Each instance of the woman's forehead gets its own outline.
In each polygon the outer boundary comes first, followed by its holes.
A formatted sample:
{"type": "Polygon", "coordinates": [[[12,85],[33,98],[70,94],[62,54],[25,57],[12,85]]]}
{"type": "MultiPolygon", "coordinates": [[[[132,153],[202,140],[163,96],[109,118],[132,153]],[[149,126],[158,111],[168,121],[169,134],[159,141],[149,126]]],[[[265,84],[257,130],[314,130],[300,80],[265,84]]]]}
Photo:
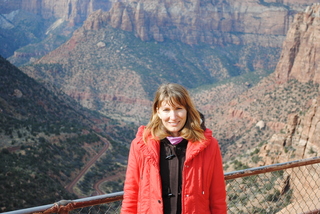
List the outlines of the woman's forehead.
{"type": "Polygon", "coordinates": [[[183,105],[175,100],[171,99],[166,99],[164,100],[159,103],[159,107],[164,106],[170,106],[174,107],[179,106],[183,106],[183,105]]]}

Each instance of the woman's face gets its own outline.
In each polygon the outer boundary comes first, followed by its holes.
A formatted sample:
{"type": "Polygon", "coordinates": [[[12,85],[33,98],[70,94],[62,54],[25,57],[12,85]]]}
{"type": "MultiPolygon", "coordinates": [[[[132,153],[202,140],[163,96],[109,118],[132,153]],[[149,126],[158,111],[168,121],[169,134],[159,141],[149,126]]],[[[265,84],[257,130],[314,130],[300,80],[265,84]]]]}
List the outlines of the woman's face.
{"type": "Polygon", "coordinates": [[[165,101],[163,101],[160,106],[157,110],[157,113],[163,124],[167,130],[171,133],[173,137],[177,137],[179,136],[179,132],[184,126],[186,122],[187,118],[187,111],[185,107],[177,104],[173,106],[169,104],[165,101]]]}

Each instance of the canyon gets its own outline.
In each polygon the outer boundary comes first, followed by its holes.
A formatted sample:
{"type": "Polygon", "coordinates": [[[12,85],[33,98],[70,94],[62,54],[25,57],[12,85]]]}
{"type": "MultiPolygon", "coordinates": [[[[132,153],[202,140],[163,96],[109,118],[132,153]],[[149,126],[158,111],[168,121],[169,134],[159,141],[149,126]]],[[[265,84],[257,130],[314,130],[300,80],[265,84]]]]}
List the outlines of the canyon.
{"type": "MultiPolygon", "coordinates": [[[[231,162],[235,159],[240,160],[250,167],[260,166],[317,156],[320,150],[318,129],[320,116],[319,105],[319,49],[320,5],[315,1],[266,1],[176,1],[145,1],[109,2],[89,1],[0,1],[0,12],[11,10],[11,12],[19,8],[39,15],[46,19],[58,19],[67,22],[69,26],[79,26],[67,41],[44,56],[21,68],[29,76],[44,84],[53,84],[84,107],[101,113],[111,121],[104,126],[97,126],[94,130],[108,130],[109,135],[114,129],[119,131],[112,136],[119,137],[123,126],[113,126],[114,123],[126,123],[125,128],[147,123],[153,92],[160,83],[171,81],[178,82],[188,87],[200,111],[206,115],[206,126],[213,130],[214,136],[219,140],[223,153],[226,171],[234,170],[231,162]],[[259,162],[254,163],[249,155],[254,149],[258,149],[259,162]]],[[[130,143],[132,135],[121,138],[125,145],[130,143]]],[[[18,88],[13,94],[17,99],[24,94],[18,88]]],[[[294,191],[296,199],[303,198],[304,194],[294,191]]],[[[290,182],[294,183],[299,179],[293,176],[290,182]]],[[[15,57],[26,57],[23,52],[15,57]]],[[[289,206],[295,207],[295,202],[289,206]]]]}
{"type": "MultiPolygon", "coordinates": [[[[145,51],[151,56],[152,52],[145,48],[137,49],[144,44],[152,44],[152,48],[159,47],[160,56],[156,56],[162,64],[168,62],[160,58],[167,57],[176,59],[177,54],[171,49],[171,53],[162,46],[162,42],[156,40],[148,27],[152,23],[159,23],[159,26],[176,26],[176,30],[183,26],[188,26],[192,28],[192,22],[173,22],[161,17],[162,23],[151,18],[156,15],[159,19],[159,7],[155,10],[156,2],[146,2],[142,4],[131,2],[119,2],[114,4],[109,11],[98,10],[90,15],[81,28],[75,31],[71,39],[30,66],[23,67],[23,71],[33,78],[55,83],[67,94],[75,99],[85,107],[96,110],[111,117],[132,122],[137,124],[147,122],[152,94],[158,84],[169,80],[174,81],[180,79],[172,74],[170,78],[166,78],[166,73],[161,66],[157,67],[154,60],[146,57],[143,61],[141,56],[133,54],[145,51]],[[142,26],[147,36],[145,40],[139,33],[138,26],[142,26]],[[149,72],[150,78],[140,74],[142,66],[149,72]],[[128,42],[130,37],[127,33],[133,32],[136,38],[128,42]],[[140,13],[130,6],[136,5],[140,13]],[[135,63],[139,64],[139,69],[135,69],[135,63]],[[82,59],[88,63],[83,63],[78,59],[82,59]],[[52,67],[47,70],[47,65],[52,67]],[[161,75],[156,69],[161,70],[161,75]],[[137,18],[138,14],[142,17],[137,18]]],[[[259,83],[252,87],[248,81],[237,83],[229,83],[218,87],[208,85],[206,89],[197,90],[201,84],[193,85],[192,93],[202,112],[206,114],[208,127],[214,130],[215,135],[223,142],[226,160],[236,151],[240,152],[258,144],[262,141],[270,139],[272,135],[283,130],[287,126],[288,120],[287,116],[301,112],[306,112],[317,95],[317,86],[309,86],[310,81],[314,84],[318,83],[317,51],[318,47],[318,3],[304,8],[303,12],[292,15],[292,24],[282,25],[283,32],[277,31],[269,31],[269,36],[275,34],[285,36],[284,29],[289,28],[288,33],[282,44],[282,53],[276,59],[275,72],[265,79],[260,75],[259,83]],[[294,94],[289,94],[293,86],[298,90],[306,90],[298,87],[307,87],[306,95],[297,90],[294,94]],[[259,122],[261,131],[265,127],[264,131],[259,132],[254,128],[259,122]]],[[[222,80],[232,77],[223,63],[223,58],[202,58],[211,64],[207,67],[221,65],[216,68],[217,73],[202,73],[204,78],[210,77],[222,80]]],[[[305,3],[301,1],[288,3],[264,2],[251,1],[251,11],[259,11],[259,15],[264,7],[266,11],[275,10],[276,6],[297,8],[305,3]]],[[[194,45],[198,42],[210,42],[202,40],[195,40],[190,43],[179,37],[170,37],[170,40],[181,40],[183,44],[194,45]]],[[[234,7],[238,7],[239,11],[246,11],[247,6],[233,2],[234,7]]],[[[168,3],[164,14],[173,13],[174,6],[168,3]]],[[[211,26],[210,28],[202,27],[204,31],[222,30],[211,26]]],[[[199,12],[202,4],[188,8],[199,12]]],[[[190,84],[196,78],[191,78],[183,84],[190,84]]],[[[182,15],[171,20],[184,20],[182,15]]],[[[244,32],[254,33],[246,27],[244,32]]],[[[191,75],[190,68],[186,68],[187,74],[191,75]]],[[[200,12],[205,15],[212,14],[208,12],[200,12]]],[[[215,5],[225,4],[217,1],[215,5]]],[[[201,7],[205,10],[211,7],[201,7]]],[[[202,36],[193,38],[205,38],[202,36]]],[[[183,4],[182,9],[187,5],[183,4]]],[[[268,34],[264,32],[262,36],[268,34]]],[[[168,38],[163,34],[163,38],[168,38]]]]}

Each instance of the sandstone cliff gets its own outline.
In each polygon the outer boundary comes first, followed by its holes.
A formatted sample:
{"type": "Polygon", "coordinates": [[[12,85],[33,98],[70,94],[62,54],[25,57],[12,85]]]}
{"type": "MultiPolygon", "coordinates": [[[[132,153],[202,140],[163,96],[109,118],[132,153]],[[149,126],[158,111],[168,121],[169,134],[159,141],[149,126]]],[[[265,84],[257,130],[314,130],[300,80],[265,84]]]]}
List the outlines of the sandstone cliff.
{"type": "MultiPolygon", "coordinates": [[[[319,57],[318,51],[320,47],[319,43],[320,13],[320,5],[317,4],[311,7],[308,7],[304,13],[297,14],[286,39],[283,45],[283,50],[275,73],[277,81],[283,84],[291,79],[304,83],[308,82],[318,88],[320,81],[319,77],[320,71],[318,67],[319,57]]],[[[271,144],[266,147],[264,151],[277,148],[279,150],[283,151],[289,148],[295,148],[287,154],[283,153],[277,157],[273,157],[273,160],[266,158],[266,164],[293,159],[298,159],[307,158],[319,154],[320,148],[319,139],[320,139],[318,127],[320,114],[319,111],[319,97],[315,96],[309,103],[308,111],[304,114],[299,114],[295,113],[288,116],[288,121],[283,133],[274,135],[271,139],[271,144]]]]}
{"type": "MultiPolygon", "coordinates": [[[[225,1],[218,0],[212,1],[201,0],[193,1],[169,1],[163,2],[158,0],[136,1],[70,0],[61,0],[57,1],[49,0],[40,1],[28,0],[24,1],[18,0],[8,1],[0,0],[0,14],[11,15],[18,10],[22,10],[36,14],[48,21],[45,27],[49,33],[38,38],[40,40],[51,32],[59,27],[59,35],[70,36],[71,27],[80,27],[86,19],[85,28],[89,30],[97,30],[107,25],[133,33],[137,37],[144,41],[155,41],[162,42],[170,40],[179,41],[192,45],[197,44],[217,45],[221,47],[232,45],[245,45],[262,50],[252,50],[251,56],[245,57],[238,64],[240,69],[262,69],[273,70],[277,62],[274,57],[278,58],[279,50],[295,13],[301,11],[317,0],[285,1],[262,0],[246,1],[229,0],[225,1]],[[248,62],[253,56],[261,59],[254,59],[252,67],[248,62]],[[272,53],[261,48],[275,48],[272,53]]],[[[53,44],[46,40],[42,44],[30,46],[24,49],[20,46],[9,51],[3,50],[0,46],[0,54],[13,55],[10,61],[18,66],[28,62],[34,62],[37,58],[56,48],[58,43],[53,44]]],[[[9,36],[3,42],[13,46],[9,36]]]]}
{"type": "Polygon", "coordinates": [[[106,21],[114,27],[129,31],[133,31],[138,37],[145,41],[151,39],[158,41],[162,41],[166,39],[176,39],[191,44],[195,44],[201,42],[212,44],[226,44],[230,43],[237,44],[244,44],[253,43],[265,46],[281,46],[283,37],[286,33],[295,13],[302,10],[308,5],[318,2],[317,0],[300,0],[290,1],[264,0],[245,1],[229,0],[225,1],[217,0],[212,1],[198,0],[194,1],[172,0],[163,2],[158,0],[140,1],[118,1],[86,0],[82,1],[76,0],[14,0],[12,1],[0,0],[0,14],[9,13],[15,10],[24,10],[41,16],[46,19],[61,19],[67,21],[72,25],[81,24],[91,13],[100,9],[108,12],[106,21]]]}
{"type": "Polygon", "coordinates": [[[297,3],[285,4],[270,2],[252,1],[241,2],[232,0],[226,1],[204,1],[198,0],[193,2],[177,1],[139,1],[117,2],[113,4],[111,10],[105,13],[104,20],[89,19],[85,25],[89,29],[97,29],[103,23],[107,23],[116,28],[128,31],[133,31],[135,35],[145,41],[153,39],[160,42],[166,39],[177,40],[190,44],[197,44],[202,42],[210,44],[247,44],[254,43],[255,45],[279,47],[287,31],[289,25],[292,21],[295,10],[290,10],[288,5],[299,5],[298,8],[302,6],[301,2],[297,3]]]}
{"type": "Polygon", "coordinates": [[[296,15],[290,29],[284,42],[281,57],[276,69],[277,78],[278,78],[280,82],[286,81],[289,79],[296,79],[302,82],[306,82],[311,81],[315,83],[320,83],[320,68],[318,64],[320,60],[320,56],[319,52],[320,48],[320,33],[319,35],[320,27],[320,5],[317,4],[312,7],[308,7],[305,12],[296,15]]]}

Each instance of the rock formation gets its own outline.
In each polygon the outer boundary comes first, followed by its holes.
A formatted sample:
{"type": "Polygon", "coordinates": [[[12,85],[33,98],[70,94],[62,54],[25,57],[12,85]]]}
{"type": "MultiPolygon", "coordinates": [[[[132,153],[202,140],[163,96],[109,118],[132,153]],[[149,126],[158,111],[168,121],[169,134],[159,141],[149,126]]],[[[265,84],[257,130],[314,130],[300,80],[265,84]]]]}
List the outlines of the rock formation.
{"type": "MultiPolygon", "coordinates": [[[[93,12],[98,10],[107,11],[106,20],[111,26],[128,31],[133,31],[137,36],[143,40],[153,39],[157,41],[163,41],[166,39],[174,39],[182,41],[188,44],[195,44],[201,42],[212,44],[244,44],[253,43],[265,46],[273,46],[280,47],[286,33],[295,13],[302,10],[308,5],[317,2],[317,0],[300,0],[290,1],[264,0],[245,1],[229,0],[225,1],[217,0],[210,1],[202,0],[191,1],[173,0],[163,2],[158,0],[136,1],[121,1],[85,0],[80,1],[78,0],[11,0],[13,1],[0,0],[0,14],[9,13],[15,10],[24,10],[39,15],[45,19],[63,19],[73,25],[81,24],[93,12]]],[[[97,27],[97,25],[91,25],[91,27],[97,27]]]]}
{"type": "Polygon", "coordinates": [[[237,98],[238,102],[232,101],[228,107],[229,115],[242,119],[254,118],[258,121],[263,120],[269,130],[275,131],[265,146],[260,150],[260,155],[263,159],[262,165],[266,165],[294,160],[307,158],[317,156],[320,152],[319,136],[320,113],[320,99],[319,95],[320,69],[318,65],[320,55],[318,53],[320,49],[319,37],[320,21],[320,5],[319,3],[307,8],[303,13],[296,14],[286,39],[283,44],[283,50],[276,71],[269,78],[262,81],[256,86],[237,98]],[[268,105],[261,106],[269,103],[272,104],[271,108],[275,109],[280,113],[272,115],[270,113],[266,114],[265,108],[270,108],[268,105]],[[260,105],[259,111],[264,112],[259,115],[253,107],[260,105]],[[266,86],[263,90],[259,85],[266,86]],[[245,111],[240,109],[248,109],[245,111]]]}
{"type": "MultiPolygon", "coordinates": [[[[320,26],[320,4],[316,4],[311,7],[308,7],[304,13],[300,13],[296,15],[283,46],[283,50],[275,74],[278,82],[284,82],[290,79],[295,79],[301,82],[305,82],[320,83],[320,70],[318,63],[320,59],[320,55],[317,53],[320,49],[320,36],[319,32],[320,26]]],[[[291,114],[288,117],[287,124],[285,127],[285,133],[274,135],[271,140],[271,144],[267,146],[266,150],[274,149],[274,145],[283,151],[289,147],[293,147],[295,150],[290,152],[294,154],[294,159],[301,159],[311,157],[320,152],[320,146],[319,141],[320,137],[319,132],[320,113],[319,102],[319,96],[317,99],[313,99],[308,111],[305,115],[291,114]]],[[[287,161],[293,157],[292,155],[274,159],[273,162],[280,162],[287,161]]]]}
{"type": "Polygon", "coordinates": [[[311,7],[307,7],[306,11],[296,15],[290,29],[284,42],[281,57],[276,69],[277,78],[278,78],[280,82],[286,81],[289,79],[297,79],[298,81],[305,82],[311,81],[315,83],[320,83],[320,69],[319,65],[320,57],[319,51],[320,51],[320,4],[316,4],[311,7]]]}
{"type": "MultiPolygon", "coordinates": [[[[207,117],[206,123],[213,131],[218,139],[229,148],[223,151],[226,159],[232,156],[235,152],[249,150],[256,147],[260,143],[264,144],[260,152],[260,157],[264,160],[259,164],[264,165],[311,157],[320,153],[318,130],[318,109],[319,101],[315,101],[319,95],[319,91],[317,77],[319,72],[317,66],[319,59],[317,59],[317,53],[319,49],[319,39],[317,39],[320,25],[319,20],[319,5],[315,3],[312,7],[308,7],[304,13],[300,13],[295,16],[294,22],[289,30],[288,37],[283,45],[282,57],[280,58],[276,72],[261,81],[255,86],[230,101],[220,105],[213,99],[209,108],[200,106],[200,110],[206,113],[207,117]],[[257,126],[258,121],[263,121],[265,125],[264,130],[257,126]],[[289,74],[290,62],[293,71],[289,74]],[[301,22],[301,16],[305,21],[301,22]],[[292,35],[298,35],[293,39],[292,35]],[[302,54],[304,53],[314,53],[312,54],[302,54]],[[300,54],[299,50],[303,50],[300,54]]],[[[207,92],[202,91],[197,97],[196,103],[208,97],[207,92]]],[[[219,98],[223,97],[223,93],[218,93],[213,96],[219,98]]]]}
{"type": "MultiPolygon", "coordinates": [[[[109,24],[115,28],[119,28],[128,31],[134,31],[135,35],[144,41],[152,39],[161,42],[165,39],[169,39],[178,40],[191,45],[203,42],[211,44],[247,44],[252,43],[270,47],[271,46],[279,47],[292,19],[292,11],[288,9],[283,5],[279,4],[275,6],[270,3],[262,4],[258,1],[247,2],[227,1],[218,1],[210,2],[197,0],[193,2],[175,1],[169,1],[165,2],[157,1],[151,1],[137,2],[133,1],[125,2],[118,2],[114,3],[110,11],[106,12],[105,18],[104,22],[109,24]]],[[[87,23],[88,29],[92,29],[96,24],[87,23]]],[[[96,19],[90,19],[86,22],[96,22],[96,19]]]]}
{"type": "MultiPolygon", "coordinates": [[[[304,116],[300,116],[296,114],[292,114],[288,116],[288,122],[284,130],[284,133],[275,134],[267,144],[260,150],[260,156],[263,157],[263,165],[268,165],[276,163],[281,163],[294,160],[298,160],[318,156],[320,150],[320,146],[319,142],[320,136],[319,134],[320,130],[319,126],[320,122],[320,109],[319,105],[320,97],[319,97],[313,101],[313,104],[304,116]]],[[[315,210],[320,208],[316,206],[319,202],[317,200],[319,193],[319,189],[315,182],[320,179],[319,173],[315,172],[316,168],[313,166],[307,166],[294,169],[289,172],[290,178],[288,181],[293,190],[293,196],[295,200],[287,207],[277,214],[291,213],[302,213],[311,210],[315,210]],[[298,176],[302,174],[307,175],[313,175],[311,176],[298,176]]]]}
{"type": "Polygon", "coordinates": [[[264,160],[264,165],[268,165],[276,163],[286,162],[292,160],[296,160],[308,158],[313,157],[319,154],[320,150],[320,146],[319,141],[320,137],[319,132],[320,116],[320,112],[319,101],[320,97],[317,98],[319,99],[315,99],[312,105],[304,116],[300,116],[297,114],[290,114],[288,117],[287,123],[282,132],[273,135],[268,144],[264,146],[260,153],[264,160]],[[269,153],[277,152],[278,156],[270,156],[269,153]]]}
{"type": "MultiPolygon", "coordinates": [[[[308,7],[305,12],[296,15],[283,46],[283,50],[275,74],[278,82],[282,83],[286,82],[290,79],[295,79],[302,83],[309,82],[316,85],[320,82],[320,70],[318,64],[319,60],[320,39],[319,35],[320,23],[320,5],[316,4],[311,7],[308,7]]],[[[273,135],[269,142],[260,151],[259,155],[263,158],[262,165],[266,165],[314,157],[318,156],[320,151],[320,125],[320,98],[319,96],[312,100],[311,106],[304,114],[298,113],[288,114],[287,123],[282,132],[273,135]]],[[[319,199],[318,201],[319,190],[316,184],[320,178],[315,165],[297,168],[290,171],[290,178],[288,181],[293,190],[293,197],[295,200],[287,207],[277,214],[289,213],[300,213],[318,209],[319,199]],[[301,174],[313,176],[300,176],[301,174]]]]}

